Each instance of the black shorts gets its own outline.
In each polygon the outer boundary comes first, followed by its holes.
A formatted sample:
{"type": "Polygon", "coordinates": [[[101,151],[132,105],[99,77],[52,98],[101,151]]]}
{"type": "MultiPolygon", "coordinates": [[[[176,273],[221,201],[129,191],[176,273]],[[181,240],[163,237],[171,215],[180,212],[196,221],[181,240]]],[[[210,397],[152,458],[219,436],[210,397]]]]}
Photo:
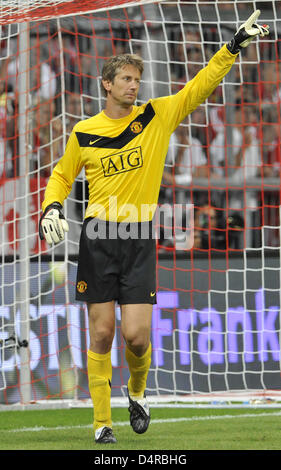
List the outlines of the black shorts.
{"type": "MultiPolygon", "coordinates": [[[[156,304],[156,247],[155,238],[151,233],[151,226],[149,230],[149,237],[145,239],[141,238],[126,238],[118,236],[113,239],[108,236],[111,222],[104,222],[107,238],[87,236],[91,233],[89,223],[98,219],[86,218],[83,224],[80,238],[76,290],[76,300],[92,303],[108,302],[113,300],[117,301],[119,305],[143,303],[156,304]]],[[[117,223],[117,234],[121,223],[117,223]]],[[[137,224],[139,229],[142,224],[137,224]]]]}

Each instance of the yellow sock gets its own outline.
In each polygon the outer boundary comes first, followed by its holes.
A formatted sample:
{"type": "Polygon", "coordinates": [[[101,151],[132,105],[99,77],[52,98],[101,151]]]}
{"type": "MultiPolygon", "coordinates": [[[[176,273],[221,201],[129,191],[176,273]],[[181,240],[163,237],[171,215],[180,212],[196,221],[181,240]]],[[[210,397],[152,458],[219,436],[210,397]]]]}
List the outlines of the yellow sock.
{"type": "Polygon", "coordinates": [[[130,377],[128,383],[128,387],[129,393],[132,398],[138,399],[142,398],[146,387],[147,376],[148,374],[151,362],[151,342],[149,346],[143,356],[136,356],[126,345],[125,355],[128,365],[130,373],[130,377]]]}
{"type": "Polygon", "coordinates": [[[89,389],[93,403],[94,413],[94,424],[93,422],[94,431],[103,426],[112,427],[111,412],[111,383],[112,375],[111,352],[104,354],[99,354],[88,350],[88,377],[89,389]]]}

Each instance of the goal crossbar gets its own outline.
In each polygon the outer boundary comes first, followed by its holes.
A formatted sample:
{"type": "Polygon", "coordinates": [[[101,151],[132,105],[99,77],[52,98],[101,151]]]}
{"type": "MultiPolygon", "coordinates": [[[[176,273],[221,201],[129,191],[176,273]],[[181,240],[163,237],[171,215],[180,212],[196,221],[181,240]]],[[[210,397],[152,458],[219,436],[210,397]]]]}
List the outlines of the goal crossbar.
{"type": "MultiPolygon", "coordinates": [[[[153,3],[153,0],[119,0],[117,4],[112,0],[56,0],[24,0],[20,1],[16,0],[1,0],[0,5],[0,25],[18,23],[32,21],[43,21],[55,18],[86,14],[92,12],[103,12],[109,10],[124,8],[144,4],[153,3]]],[[[163,2],[164,0],[158,0],[163,2]]]]}

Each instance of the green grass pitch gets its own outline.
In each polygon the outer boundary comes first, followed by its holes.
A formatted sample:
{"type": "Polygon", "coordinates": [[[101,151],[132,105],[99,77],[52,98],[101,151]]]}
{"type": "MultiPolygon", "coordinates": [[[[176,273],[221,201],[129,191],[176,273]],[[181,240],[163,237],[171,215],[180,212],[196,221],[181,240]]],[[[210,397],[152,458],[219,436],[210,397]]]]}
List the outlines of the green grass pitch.
{"type": "Polygon", "coordinates": [[[148,431],[142,435],[138,435],[133,432],[129,424],[129,416],[126,408],[113,408],[112,413],[114,431],[118,443],[103,446],[95,444],[93,437],[92,422],[92,408],[79,408],[42,410],[8,411],[0,412],[0,450],[111,450],[191,450],[281,450],[281,428],[280,424],[281,412],[280,408],[220,408],[163,408],[151,407],[152,420],[148,431]]]}

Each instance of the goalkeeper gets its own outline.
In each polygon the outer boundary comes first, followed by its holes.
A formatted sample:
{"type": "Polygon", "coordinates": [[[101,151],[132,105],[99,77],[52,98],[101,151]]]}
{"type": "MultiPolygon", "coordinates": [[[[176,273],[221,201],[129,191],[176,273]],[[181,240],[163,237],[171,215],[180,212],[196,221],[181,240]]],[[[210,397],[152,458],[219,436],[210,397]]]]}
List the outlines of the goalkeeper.
{"type": "Polygon", "coordinates": [[[238,30],[233,39],[216,53],[205,67],[175,95],[152,99],[140,106],[135,105],[139,89],[143,67],[142,59],[137,55],[123,54],[111,58],[105,63],[102,73],[102,85],[106,98],[105,109],[96,115],[75,125],[68,140],[65,152],[53,171],[46,188],[39,228],[40,237],[50,244],[62,241],[68,226],[63,214],[63,204],[70,192],[74,181],[84,166],[89,186],[89,201],[84,220],[80,239],[76,289],[76,299],[87,303],[89,319],[90,344],[88,352],[88,382],[94,410],[94,433],[96,443],[115,443],[116,439],[113,433],[110,407],[112,370],[111,359],[111,349],[115,331],[115,301],[121,305],[121,331],[126,344],[125,354],[130,374],[127,389],[131,427],[137,434],[147,431],[150,420],[150,413],[145,393],[146,383],[151,360],[151,345],[150,341],[152,310],[156,300],[156,265],[155,240],[151,229],[153,214],[157,206],[158,196],[170,137],[181,121],[207,99],[231,68],[239,52],[258,36],[268,35],[268,25],[261,26],[256,23],[260,11],[256,10],[238,30]],[[138,231],[138,236],[126,238],[125,234],[128,222],[138,231]],[[148,238],[141,237],[143,227],[147,228],[148,238]]]}

